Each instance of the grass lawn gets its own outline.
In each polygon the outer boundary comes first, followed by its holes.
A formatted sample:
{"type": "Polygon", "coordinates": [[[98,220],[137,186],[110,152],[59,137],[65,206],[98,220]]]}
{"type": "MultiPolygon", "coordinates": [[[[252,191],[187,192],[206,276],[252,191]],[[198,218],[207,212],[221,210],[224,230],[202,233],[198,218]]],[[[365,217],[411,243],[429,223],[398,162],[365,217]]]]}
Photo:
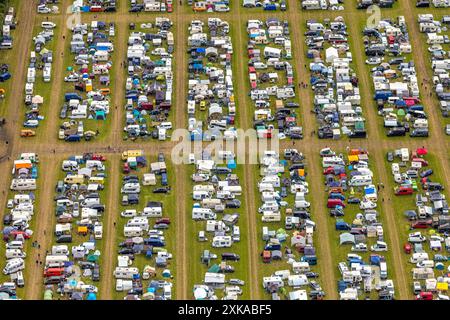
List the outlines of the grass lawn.
{"type": "MultiPolygon", "coordinates": [[[[50,82],[43,82],[43,70],[36,69],[36,81],[34,84],[33,96],[39,95],[43,97],[44,102],[39,108],[39,115],[44,117],[44,120],[39,121],[40,127],[33,129],[36,133],[36,136],[30,139],[36,139],[40,141],[46,133],[42,127],[45,127],[46,118],[45,118],[48,112],[50,99],[52,92],[52,84],[53,80],[50,82]]],[[[61,27],[61,19],[52,15],[48,21],[56,23],[57,27],[53,29],[54,35],[51,41],[47,42],[44,48],[52,52],[53,52],[53,62],[55,62],[58,57],[56,51],[57,36],[59,33],[61,27]]],[[[44,30],[41,26],[41,22],[47,21],[44,16],[37,16],[33,31],[33,37],[34,37],[44,30]]],[[[26,117],[25,113],[31,110],[23,103],[24,109],[23,123],[26,121],[26,117]]],[[[30,52],[35,50],[34,40],[30,45],[30,52]]],[[[54,63],[52,63],[52,74],[51,72],[52,79],[55,76],[54,63]]],[[[38,63],[40,60],[40,54],[36,52],[36,56],[38,63]]],[[[28,55],[27,62],[30,59],[28,55]]],[[[24,126],[23,129],[27,129],[24,126]]]]}
{"type": "MultiPolygon", "coordinates": [[[[111,174],[110,161],[106,160],[104,163],[106,169],[104,172],[106,176],[104,180],[104,189],[99,192],[100,198],[100,202],[106,206],[104,214],[99,215],[98,221],[104,224],[105,219],[108,215],[108,202],[107,204],[108,195],[107,191],[109,187],[108,182],[110,174],[111,174]]],[[[78,246],[91,239],[91,235],[82,235],[77,232],[77,224],[81,219],[81,206],[80,208],[80,217],[74,217],[71,224],[72,226],[72,242],[68,245],[70,254],[69,255],[70,261],[74,261],[71,252],[71,248],[74,246],[78,246]]],[[[97,262],[100,267],[100,277],[106,276],[102,272],[103,255],[104,255],[106,243],[104,240],[95,240],[96,245],[95,250],[99,250],[101,254],[97,262]]],[[[78,279],[86,284],[91,284],[98,287],[98,292],[101,292],[100,283],[102,282],[93,282],[90,277],[82,276],[78,279]]],[[[67,173],[61,170],[59,166],[57,180],[52,182],[56,185],[57,181],[62,180],[66,177],[67,173]]],[[[54,228],[56,223],[56,217],[53,220],[54,223],[52,231],[51,229],[53,239],[52,243],[48,248],[50,253],[52,245],[60,245],[55,241],[56,237],[54,233],[54,228]]],[[[54,213],[56,209],[56,202],[53,200],[52,208],[54,213]]],[[[44,291],[46,286],[42,285],[42,294],[44,291]]],[[[97,171],[93,171],[93,176],[100,172],[97,171]]],[[[105,227],[103,233],[103,239],[105,239],[105,227]]],[[[54,298],[58,296],[55,290],[54,292],[54,298]]],[[[97,298],[101,300],[101,297],[97,292],[97,298]]],[[[62,299],[66,299],[67,297],[63,295],[62,299]]],[[[80,165],[80,169],[86,166],[80,165]]],[[[85,183],[87,184],[88,179],[85,179],[85,183]]],[[[54,290],[56,287],[54,284],[53,286],[54,290]]],[[[55,191],[55,197],[57,194],[55,191]]],[[[87,261],[85,258],[83,261],[87,261]]],[[[90,252],[91,255],[93,252],[90,252]]]]}
{"type": "MultiPolygon", "coordinates": [[[[268,38],[268,44],[255,44],[254,49],[260,49],[261,62],[268,64],[263,53],[265,47],[270,47],[280,49],[282,50],[282,57],[280,58],[280,62],[288,62],[291,64],[293,73],[293,80],[292,85],[294,86],[295,96],[296,97],[283,100],[284,104],[289,101],[300,104],[300,108],[293,108],[290,116],[296,117],[297,126],[301,126],[302,106],[299,100],[299,93],[296,85],[298,81],[297,66],[298,61],[294,60],[294,49],[291,43],[291,52],[292,58],[286,58],[285,56],[286,52],[283,45],[278,45],[276,44],[268,38]]],[[[268,66],[268,68],[261,70],[257,69],[256,71],[258,76],[263,73],[276,73],[278,77],[274,82],[261,82],[258,77],[256,89],[260,90],[275,86],[282,87],[288,85],[287,78],[287,74],[285,70],[277,70],[272,66],[268,66]]],[[[254,120],[254,113],[257,109],[254,102],[250,96],[251,89],[249,75],[247,75],[244,87],[248,95],[247,101],[247,105],[251,106],[249,109],[249,118],[251,115],[251,120],[254,120]]],[[[275,101],[282,99],[277,99],[276,96],[271,95],[268,99],[272,116],[275,116],[276,111],[275,101]]],[[[246,41],[243,41],[242,55],[241,58],[244,61],[249,61],[246,41]]],[[[289,28],[290,34],[286,37],[291,40],[292,34],[292,29],[297,27],[299,27],[289,20],[289,28]]],[[[238,22],[241,23],[243,32],[247,32],[247,20],[238,22]]],[[[267,124],[273,124],[278,130],[278,125],[275,121],[271,122],[267,122],[267,124]]],[[[250,40],[248,33],[245,40],[250,40]]],[[[261,20],[265,23],[267,19],[261,18],[261,20]]],[[[267,29],[264,25],[263,29],[265,29],[267,35],[267,29]]],[[[243,72],[248,73],[248,69],[243,72]]],[[[243,34],[241,37],[245,37],[243,34]]]]}
{"type": "MultiPolygon", "coordinates": [[[[18,65],[18,59],[15,59],[17,52],[17,48],[19,41],[20,36],[17,30],[11,30],[11,35],[13,39],[13,48],[9,50],[0,50],[0,64],[4,63],[9,65],[9,71],[12,76],[8,81],[4,83],[0,83],[0,88],[5,89],[6,93],[4,98],[0,100],[0,116],[4,117],[8,116],[9,109],[7,108],[10,102],[10,91],[12,86],[12,82],[22,80],[17,78],[16,72],[18,65]]],[[[5,8],[6,14],[9,7],[14,7],[16,16],[20,9],[20,5],[26,4],[24,1],[14,0],[9,0],[5,2],[4,10],[5,8]]]]}
{"type": "MultiPolygon", "coordinates": [[[[262,253],[263,250],[266,243],[263,239],[262,227],[267,226],[270,231],[272,230],[276,231],[280,229],[286,230],[288,236],[285,242],[282,242],[282,253],[288,247],[292,249],[296,261],[300,261],[303,254],[298,252],[295,248],[291,247],[290,243],[292,234],[295,229],[291,230],[287,230],[285,228],[286,208],[281,208],[281,222],[262,222],[262,214],[258,213],[257,209],[263,204],[258,186],[256,184],[253,188],[257,198],[255,212],[251,213],[258,215],[256,220],[258,245],[257,253],[262,253]]],[[[262,282],[262,278],[270,276],[276,271],[283,270],[288,270],[292,272],[292,268],[285,259],[268,263],[264,263],[261,257],[258,257],[258,279],[261,283],[258,287],[264,299],[270,300],[272,295],[263,289],[262,282]]],[[[316,250],[316,256],[319,256],[318,252],[320,249],[320,232],[322,231],[316,229],[313,235],[314,246],[316,250]]],[[[295,194],[292,194],[289,187],[287,187],[288,196],[282,200],[287,202],[289,208],[293,208],[295,201],[295,194]]],[[[321,284],[320,274],[323,270],[321,268],[321,261],[318,259],[317,265],[311,265],[311,271],[319,273],[319,278],[309,280],[314,280],[321,284]]],[[[310,193],[305,200],[311,202],[311,207],[309,211],[311,214],[311,220],[314,221],[315,214],[313,197],[310,193]]],[[[253,172],[255,181],[261,181],[260,170],[255,164],[252,171],[253,172]]],[[[307,182],[311,179],[308,174],[308,159],[305,159],[305,167],[307,182]]],[[[288,167],[285,167],[285,173],[280,176],[281,179],[285,178],[289,178],[289,172],[288,167]]],[[[312,290],[310,286],[306,286],[299,288],[308,292],[312,290]]],[[[294,291],[294,287],[285,287],[287,292],[294,291]]],[[[277,187],[275,191],[279,191],[282,189],[277,187]]],[[[289,167],[292,163],[288,160],[288,165],[289,167]]],[[[288,298],[287,294],[284,298],[288,298]]],[[[280,296],[284,297],[281,293],[280,296]]]]}
{"type": "MultiPolygon", "coordinates": [[[[246,285],[242,286],[243,293],[240,298],[245,299],[249,299],[250,295],[249,288],[250,271],[248,251],[248,236],[246,233],[248,221],[247,215],[252,213],[246,212],[246,199],[242,196],[237,197],[241,202],[241,207],[238,209],[226,209],[223,214],[239,213],[240,217],[237,225],[240,227],[240,242],[234,242],[231,248],[212,248],[211,243],[214,236],[213,233],[205,232],[209,241],[203,242],[198,242],[198,232],[206,229],[206,221],[196,221],[192,220],[191,210],[194,203],[200,202],[192,200],[192,187],[195,185],[190,178],[195,171],[194,165],[188,168],[190,182],[189,185],[190,191],[187,205],[188,211],[184,214],[188,215],[187,237],[188,241],[187,252],[189,252],[188,259],[188,289],[193,290],[194,285],[199,284],[203,284],[204,275],[213,264],[220,264],[222,253],[228,252],[237,253],[240,257],[240,261],[227,261],[227,264],[232,266],[236,269],[234,273],[226,274],[226,280],[233,278],[244,280],[246,285]],[[219,258],[211,260],[209,267],[202,263],[200,258],[204,250],[208,250],[212,253],[217,255],[219,258]]],[[[238,165],[236,170],[232,172],[237,174],[244,192],[245,192],[244,173],[244,166],[238,165]]],[[[225,295],[218,290],[215,291],[219,299],[225,295]]],[[[187,298],[194,298],[191,291],[187,298]]],[[[220,179],[224,180],[224,175],[220,175],[220,179]]],[[[220,220],[221,214],[218,214],[217,220],[220,220]]]]}
{"type": "MultiPolygon", "coordinates": [[[[34,194],[35,199],[33,204],[34,206],[34,210],[33,219],[29,223],[29,229],[35,230],[36,224],[36,216],[40,214],[38,209],[39,207],[40,191],[45,181],[39,178],[41,173],[39,171],[39,164],[38,166],[37,190],[30,192],[17,192],[10,190],[8,185],[7,199],[13,199],[15,195],[20,194],[34,194]]],[[[30,278],[29,274],[31,269],[30,265],[36,262],[31,260],[31,250],[35,250],[31,245],[34,240],[33,235],[31,238],[26,240],[23,250],[27,255],[25,259],[25,269],[23,272],[25,283],[25,288],[17,288],[16,292],[18,298],[23,298],[28,285],[28,281],[30,278]]],[[[6,264],[6,259],[5,255],[6,249],[6,243],[2,241],[3,243],[0,250],[0,261],[2,261],[2,269],[6,264]]],[[[4,275],[2,271],[0,274],[0,283],[5,282],[10,282],[11,280],[10,275],[4,275]]],[[[10,211],[9,209],[3,213],[1,222],[2,230],[5,226],[3,223],[3,217],[10,211]]],[[[9,184],[11,182],[11,179],[7,179],[9,184]]],[[[10,168],[12,169],[12,165],[10,168]]]]}
{"type": "MultiPolygon", "coordinates": [[[[149,201],[157,201],[163,203],[163,217],[170,217],[170,229],[164,230],[164,234],[166,245],[164,248],[170,253],[175,254],[176,248],[177,238],[176,227],[177,219],[176,215],[177,193],[177,187],[174,167],[166,154],[166,161],[169,184],[172,188],[170,194],[155,194],[151,191],[157,187],[161,187],[161,177],[157,176],[157,186],[145,186],[141,185],[140,201],[139,205],[122,206],[121,201],[121,197],[116,199],[119,212],[129,209],[135,209],[140,213],[149,201]]],[[[143,254],[136,255],[131,267],[138,267],[142,275],[143,268],[147,265],[155,266],[155,258],[156,254],[151,258],[146,258],[143,254]]],[[[125,241],[126,238],[123,233],[123,229],[129,218],[119,217],[116,227],[116,246],[117,250],[119,243],[125,241]]],[[[147,167],[143,168],[139,168],[130,174],[137,174],[141,182],[143,181],[143,173],[150,173],[150,163],[157,161],[157,155],[147,155],[147,167]]],[[[170,270],[173,277],[170,281],[173,285],[172,290],[172,299],[175,299],[174,293],[176,292],[176,257],[174,254],[167,267],[170,270]]],[[[151,280],[165,280],[162,276],[162,272],[165,268],[156,268],[157,277],[146,280],[142,280],[144,292],[151,280]]],[[[126,292],[118,292],[114,290],[112,296],[114,300],[121,300],[126,296],[126,292]]],[[[156,219],[157,218],[149,218],[149,222],[151,230],[156,219]]],[[[120,173],[121,183],[125,174],[120,173]]],[[[117,260],[114,260],[114,266],[117,266],[117,260]]],[[[122,183],[116,187],[121,187],[122,183]]],[[[122,172],[122,167],[119,171],[122,172]]]]}
{"type": "MultiPolygon", "coordinates": [[[[84,119],[71,119],[67,118],[58,120],[61,126],[64,122],[75,122],[75,124],[71,126],[72,129],[77,127],[77,123],[81,120],[84,124],[84,132],[89,131],[99,131],[99,135],[90,140],[101,142],[107,138],[112,126],[112,122],[113,112],[115,112],[115,107],[113,103],[112,95],[110,93],[106,98],[110,103],[109,112],[106,116],[106,120],[84,119]]],[[[78,72],[81,66],[76,64],[74,59],[77,55],[71,53],[70,43],[71,41],[72,33],[70,33],[67,38],[63,58],[58,51],[55,55],[55,59],[64,59],[63,66],[63,77],[70,75],[69,67],[70,68],[78,72]]],[[[110,89],[112,94],[114,93],[116,68],[120,67],[120,62],[116,60],[117,54],[116,50],[109,55],[109,62],[112,62],[112,66],[109,71],[110,82],[109,85],[101,84],[99,80],[101,75],[96,75],[92,82],[94,91],[101,89],[110,89]]],[[[58,106],[53,106],[60,110],[65,102],[64,101],[64,95],[67,93],[78,92],[85,100],[87,97],[85,92],[76,91],[74,87],[75,83],[73,82],[63,82],[61,85],[61,91],[58,106]]],[[[90,60],[88,67],[91,73],[93,69],[93,62],[90,60]]],[[[114,45],[114,37],[109,37],[109,39],[114,45]]],[[[101,32],[108,34],[108,25],[105,30],[101,32]]],[[[90,20],[84,22],[90,25],[90,20]]],[[[83,40],[86,42],[86,36],[83,36],[83,40]]],[[[104,64],[108,62],[101,62],[98,64],[104,64]]],[[[71,112],[67,112],[68,116],[72,113],[71,112]]],[[[91,32],[90,26],[88,30],[88,32],[91,32]]],[[[58,141],[64,143],[63,139],[58,141]]],[[[54,133],[58,136],[58,131],[54,133]]],[[[90,114],[89,109],[88,111],[88,117],[90,114]]],[[[117,32],[117,25],[116,27],[116,34],[117,32]]]]}
{"type": "MultiPolygon", "coordinates": [[[[394,208],[396,213],[395,216],[397,231],[402,246],[407,242],[409,233],[420,232],[424,235],[430,235],[434,229],[430,229],[426,230],[422,229],[412,230],[410,228],[410,222],[404,215],[405,210],[416,210],[415,197],[417,193],[411,195],[399,196],[395,196],[393,190],[393,186],[397,186],[391,173],[391,164],[386,159],[385,163],[386,169],[389,173],[389,183],[392,188],[391,190],[386,190],[393,202],[394,208]]],[[[445,184],[442,168],[439,165],[439,161],[434,154],[428,154],[423,158],[429,162],[429,164],[426,169],[430,168],[433,169],[434,173],[430,178],[433,182],[439,182],[445,184]]],[[[414,281],[411,272],[415,265],[409,262],[410,255],[405,253],[402,256],[403,262],[409,275],[408,278],[409,279],[408,283],[411,290],[409,292],[411,298],[413,298],[413,293],[412,286],[414,281]]],[[[428,241],[423,243],[423,247],[431,259],[436,253],[447,255],[446,252],[434,252],[430,249],[428,241]]],[[[419,179],[414,179],[417,181],[418,189],[418,193],[423,194],[425,193],[420,183],[419,179]]],[[[435,276],[442,275],[438,270],[435,270],[435,276]]],[[[445,264],[445,268],[449,268],[450,264],[447,260],[445,264]]],[[[409,166],[405,168],[400,168],[403,173],[409,166]]],[[[448,191],[443,191],[447,198],[448,196],[448,191]]],[[[393,162],[399,162],[398,158],[393,162]]],[[[424,283],[422,280],[422,286],[424,283]]]]}
{"type": "MultiPolygon", "coordinates": [[[[342,217],[328,217],[328,227],[331,245],[333,246],[331,251],[333,256],[333,260],[336,267],[334,270],[336,279],[342,279],[342,276],[338,268],[338,262],[347,262],[347,253],[354,253],[360,255],[365,263],[370,263],[370,254],[378,254],[384,256],[386,259],[388,270],[388,279],[393,279],[395,287],[396,282],[393,271],[394,267],[392,263],[392,250],[389,250],[390,246],[390,240],[387,236],[386,231],[384,234],[384,241],[387,242],[388,247],[388,251],[379,253],[370,251],[364,252],[351,252],[351,245],[339,245],[340,239],[340,235],[344,231],[337,231],[335,228],[336,219],[340,219],[351,225],[357,214],[362,212],[362,211],[357,204],[348,204],[344,210],[346,214],[342,217]]],[[[376,209],[378,213],[377,219],[385,229],[392,226],[387,226],[383,208],[383,199],[384,195],[381,189],[378,195],[377,207],[376,209]]],[[[344,194],[347,200],[351,195],[361,199],[364,194],[364,188],[360,187],[350,187],[344,194]]],[[[374,300],[378,299],[378,293],[373,289],[369,294],[365,294],[361,285],[361,291],[359,291],[359,299],[364,299],[365,297],[369,297],[374,300]]],[[[367,242],[366,243],[368,248],[377,242],[377,238],[372,238],[366,237],[367,242]]],[[[369,155],[369,169],[376,173],[373,160],[371,160],[369,155]]],[[[375,175],[373,178],[373,185],[377,186],[379,181],[375,175]]],[[[328,194],[327,191],[324,195],[325,202],[327,204],[328,194]]],[[[334,150],[337,155],[341,153],[345,155],[347,154],[338,150],[334,150]]],[[[350,173],[350,172],[347,165],[346,170],[347,177],[350,173]]],[[[328,208],[326,212],[330,212],[328,208]]]]}
{"type": "MultiPolygon", "coordinates": [[[[169,112],[168,117],[163,121],[168,121],[174,124],[175,120],[175,105],[174,101],[176,89],[176,77],[175,73],[176,67],[176,59],[172,56],[171,62],[172,64],[171,69],[173,74],[172,97],[172,107],[169,112]]],[[[142,23],[136,24],[135,30],[130,30],[128,34],[139,32],[157,34],[160,29],[154,25],[156,20],[149,18],[146,23],[152,23],[152,28],[141,28],[142,23]]],[[[156,127],[161,122],[152,120],[151,116],[147,114],[148,115],[142,115],[141,121],[137,122],[140,125],[146,124],[149,131],[156,127]]],[[[151,54],[152,50],[159,47],[151,44],[151,41],[148,40],[144,43],[150,46],[149,50],[146,52],[146,56],[151,58],[152,61],[156,63],[161,60],[160,56],[151,54]]],[[[175,23],[169,30],[174,36],[174,52],[171,54],[174,56],[177,49],[176,37],[177,31],[175,23]]],[[[138,73],[141,87],[146,86],[151,86],[156,80],[148,80],[142,81],[141,77],[142,73],[138,73]]],[[[162,86],[164,93],[166,92],[166,81],[164,75],[161,79],[157,78],[156,82],[162,86]]],[[[147,95],[149,102],[153,102],[155,105],[155,94],[147,95]]],[[[161,47],[167,50],[168,46],[167,40],[163,39],[161,47]]],[[[128,70],[124,67],[122,72],[127,73],[126,78],[129,78],[128,70]]],[[[128,136],[124,131],[123,136],[124,141],[128,139],[128,136]]],[[[126,124],[126,118],[124,118],[122,122],[125,128],[126,124]]],[[[150,140],[150,137],[145,136],[139,138],[150,140]]],[[[129,138],[130,141],[134,141],[137,139],[129,138]]],[[[127,102],[125,98],[124,106],[127,102]]],[[[132,103],[136,107],[137,103],[132,103]]],[[[126,92],[126,88],[122,89],[126,92]]],[[[126,116],[126,111],[123,115],[126,116]]],[[[169,131],[167,135],[170,135],[169,131]]]]}

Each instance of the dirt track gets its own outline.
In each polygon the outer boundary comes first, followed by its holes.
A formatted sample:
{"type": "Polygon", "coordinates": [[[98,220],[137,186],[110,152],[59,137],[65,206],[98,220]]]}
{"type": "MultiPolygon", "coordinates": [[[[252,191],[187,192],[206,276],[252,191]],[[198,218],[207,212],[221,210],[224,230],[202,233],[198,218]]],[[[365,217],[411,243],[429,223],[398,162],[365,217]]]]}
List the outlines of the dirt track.
{"type": "MultiPolygon", "coordinates": [[[[53,188],[57,173],[56,169],[62,156],[85,152],[100,152],[112,156],[108,203],[108,216],[104,228],[106,247],[104,253],[102,271],[101,298],[110,298],[113,288],[112,269],[115,263],[115,231],[113,221],[117,216],[118,187],[120,162],[117,153],[135,146],[153,155],[160,151],[169,154],[174,143],[144,142],[135,144],[123,141],[121,136],[123,119],[123,98],[125,74],[119,66],[116,70],[111,134],[101,143],[64,144],[57,141],[56,133],[61,96],[61,89],[64,66],[59,56],[71,34],[66,28],[61,28],[57,46],[52,85],[52,96],[45,122],[46,140],[39,143],[21,139],[18,134],[23,116],[23,91],[33,27],[36,18],[35,5],[37,1],[33,0],[33,5],[21,5],[18,15],[20,23],[16,32],[21,34],[20,41],[16,41],[18,65],[11,90],[7,129],[10,138],[7,156],[12,158],[25,151],[37,152],[41,157],[41,197],[36,217],[36,227],[34,239],[43,245],[40,256],[50,244],[53,227],[53,188]],[[108,150],[107,145],[113,145],[113,150],[108,150]],[[53,157],[53,149],[57,155],[53,157]]],[[[312,93],[310,89],[298,91],[301,101],[300,117],[305,129],[305,139],[296,143],[296,147],[307,155],[312,194],[319,194],[323,192],[318,154],[319,149],[328,146],[343,150],[347,145],[367,148],[373,156],[377,167],[376,175],[381,182],[388,186],[388,174],[384,165],[384,151],[405,146],[412,149],[425,144],[437,157],[445,175],[449,177],[449,143],[440,126],[439,111],[429,94],[429,90],[420,89],[432,129],[430,139],[385,140],[377,121],[377,115],[371,99],[371,79],[369,74],[365,74],[362,40],[358,25],[350,23],[354,19],[364,17],[365,13],[354,9],[354,1],[348,1],[346,12],[332,13],[333,17],[341,14],[347,21],[354,51],[354,58],[360,72],[360,85],[363,96],[363,108],[366,114],[369,132],[369,140],[342,141],[322,141],[310,136],[309,132],[315,128],[315,117],[310,113],[312,106],[312,93]]],[[[239,72],[236,78],[235,90],[238,98],[238,116],[242,128],[249,128],[252,124],[251,106],[247,102],[247,92],[242,89],[247,81],[245,57],[246,32],[241,21],[272,16],[289,19],[294,56],[297,63],[296,82],[308,82],[308,74],[304,68],[304,38],[299,28],[308,18],[328,16],[329,12],[300,12],[298,0],[289,0],[289,12],[268,14],[245,9],[235,2],[230,14],[213,14],[230,22],[237,35],[235,52],[239,72]]],[[[188,22],[200,15],[181,14],[176,2],[175,13],[167,15],[176,25],[175,94],[175,122],[177,129],[186,127],[185,101],[186,97],[186,42],[188,22]]],[[[337,298],[336,281],[333,270],[337,267],[332,260],[327,227],[327,214],[322,196],[314,200],[313,216],[318,225],[320,244],[319,257],[321,272],[321,280],[329,298],[337,298]]],[[[248,227],[252,299],[261,298],[259,291],[260,277],[258,273],[258,243],[256,235],[256,201],[254,171],[252,166],[245,166],[247,210],[249,217],[248,227]]],[[[386,218],[386,232],[394,258],[396,285],[400,298],[408,298],[407,277],[402,259],[401,244],[397,233],[399,229],[395,224],[393,204],[388,200],[383,206],[383,214],[386,218]]],[[[186,201],[181,201],[177,207],[177,228],[179,236],[176,249],[177,265],[177,298],[190,298],[187,280],[189,276],[185,267],[191,260],[186,250],[186,226],[187,222],[186,201]]],[[[159,15],[128,15],[126,5],[122,2],[117,15],[105,14],[99,15],[98,19],[116,22],[116,52],[120,60],[126,51],[127,23],[132,20],[137,23],[152,20],[159,15]]],[[[28,281],[25,299],[41,299],[42,268],[33,264],[37,250],[27,264],[28,281]]],[[[408,0],[400,0],[400,7],[394,11],[405,16],[413,44],[421,39],[413,6],[408,0]]],[[[413,50],[419,81],[432,78],[424,47],[415,45],[413,50]]],[[[187,194],[187,166],[176,166],[177,190],[180,194],[187,194]]],[[[11,161],[3,161],[0,166],[3,172],[9,172],[11,161]]],[[[9,175],[1,175],[0,185],[8,186],[9,175]]],[[[65,22],[65,7],[70,1],[64,0],[60,15],[65,22]]],[[[4,209],[7,197],[0,194],[0,210],[4,209]]],[[[282,147],[292,147],[291,142],[284,141],[282,147]]]]}

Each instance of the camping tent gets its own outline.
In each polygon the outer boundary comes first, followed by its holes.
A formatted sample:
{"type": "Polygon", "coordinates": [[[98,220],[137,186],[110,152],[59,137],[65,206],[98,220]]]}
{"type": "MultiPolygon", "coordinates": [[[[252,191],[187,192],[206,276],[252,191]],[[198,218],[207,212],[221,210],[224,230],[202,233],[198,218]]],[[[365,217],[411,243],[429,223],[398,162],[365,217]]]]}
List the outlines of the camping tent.
{"type": "Polygon", "coordinates": [[[342,233],[340,236],[340,245],[347,244],[355,244],[355,236],[349,233],[342,233]]]}

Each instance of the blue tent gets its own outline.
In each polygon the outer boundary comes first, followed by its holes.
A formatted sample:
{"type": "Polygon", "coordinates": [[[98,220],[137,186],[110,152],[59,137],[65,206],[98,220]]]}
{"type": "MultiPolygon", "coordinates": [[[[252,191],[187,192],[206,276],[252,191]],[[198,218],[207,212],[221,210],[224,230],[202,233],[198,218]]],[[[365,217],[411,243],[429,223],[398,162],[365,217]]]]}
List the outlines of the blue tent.
{"type": "Polygon", "coordinates": [[[235,160],[233,159],[229,160],[227,162],[227,167],[230,169],[236,169],[237,165],[235,160]]]}
{"type": "Polygon", "coordinates": [[[196,70],[203,70],[203,65],[199,63],[195,64],[193,64],[193,69],[196,70]]]}
{"type": "Polygon", "coordinates": [[[96,293],[89,293],[87,296],[86,300],[97,300],[97,298],[95,294],[96,293]]]}
{"type": "Polygon", "coordinates": [[[405,107],[407,106],[405,101],[401,99],[399,99],[395,101],[395,105],[399,107],[405,107]]]}
{"type": "Polygon", "coordinates": [[[105,111],[101,110],[98,111],[97,110],[95,116],[96,120],[106,120],[106,115],[105,111]]]}

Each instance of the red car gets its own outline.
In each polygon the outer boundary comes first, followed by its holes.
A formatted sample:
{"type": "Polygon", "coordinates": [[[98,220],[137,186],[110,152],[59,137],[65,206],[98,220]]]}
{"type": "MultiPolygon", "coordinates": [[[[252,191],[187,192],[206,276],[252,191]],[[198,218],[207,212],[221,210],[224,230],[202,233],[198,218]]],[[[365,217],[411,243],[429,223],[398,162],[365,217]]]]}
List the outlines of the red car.
{"type": "Polygon", "coordinates": [[[410,187],[399,187],[395,189],[395,195],[409,195],[413,194],[413,189],[410,187]]]}
{"type": "Polygon", "coordinates": [[[415,298],[415,300],[433,300],[433,296],[432,292],[420,292],[420,294],[418,294],[415,298]]]}
{"type": "Polygon", "coordinates": [[[429,228],[432,224],[432,220],[430,219],[426,220],[421,220],[411,223],[411,228],[414,229],[424,229],[429,228]]]}
{"type": "Polygon", "coordinates": [[[421,166],[428,166],[428,161],[424,160],[426,159],[420,158],[414,158],[413,157],[412,162],[419,162],[423,165],[421,166]]]}
{"type": "Polygon", "coordinates": [[[24,239],[30,239],[31,235],[23,231],[19,231],[15,230],[10,233],[10,236],[13,236],[14,239],[16,239],[18,235],[23,235],[24,239]]]}
{"type": "Polygon", "coordinates": [[[159,224],[170,224],[170,218],[161,218],[155,221],[157,222],[154,223],[159,224]]]}
{"type": "Polygon", "coordinates": [[[102,162],[106,161],[106,157],[102,155],[98,154],[94,154],[93,156],[92,154],[92,160],[102,161],[102,162]]]}
{"type": "Polygon", "coordinates": [[[129,163],[125,163],[123,166],[123,173],[126,174],[130,173],[131,170],[128,164],[129,163]]]}
{"type": "Polygon", "coordinates": [[[335,172],[333,167],[328,167],[324,169],[323,174],[326,175],[333,174],[334,176],[334,172],[335,172]]]}
{"type": "Polygon", "coordinates": [[[171,13],[173,10],[172,4],[167,4],[167,12],[171,13]]]}
{"type": "Polygon", "coordinates": [[[410,254],[412,250],[412,245],[409,243],[405,243],[404,246],[404,251],[406,254],[410,254]]]}

